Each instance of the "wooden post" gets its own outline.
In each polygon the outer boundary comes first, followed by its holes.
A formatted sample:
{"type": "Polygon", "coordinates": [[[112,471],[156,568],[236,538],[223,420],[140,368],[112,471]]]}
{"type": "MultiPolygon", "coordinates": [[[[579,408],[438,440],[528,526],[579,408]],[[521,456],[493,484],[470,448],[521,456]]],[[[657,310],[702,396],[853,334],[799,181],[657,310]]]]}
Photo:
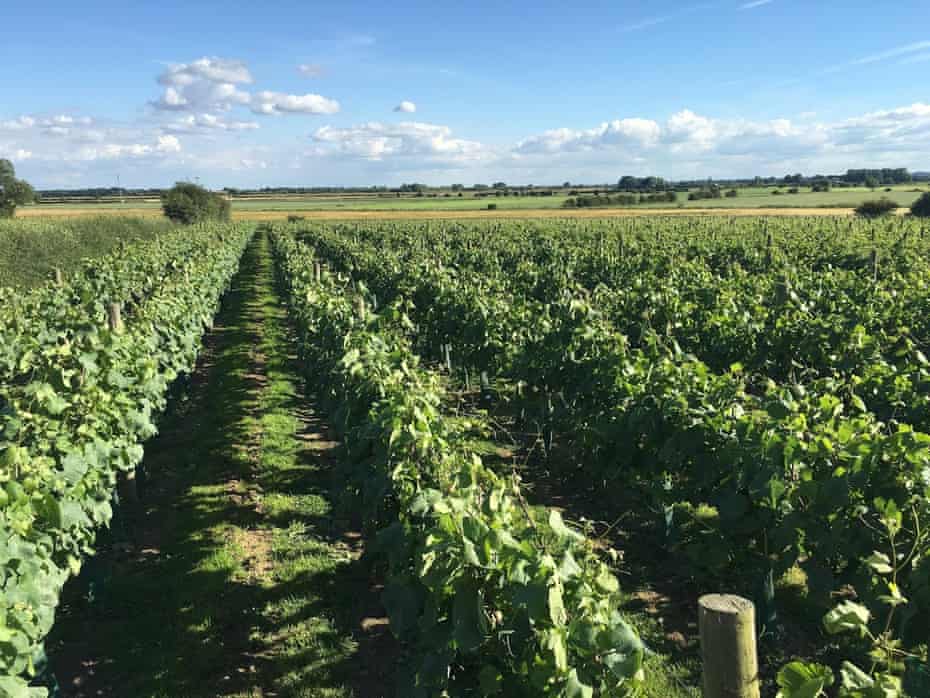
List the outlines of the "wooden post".
{"type": "Polygon", "coordinates": [[[357,299],[357,312],[360,319],[364,321],[366,317],[366,307],[365,300],[363,296],[359,296],[357,299]]]}
{"type": "Polygon", "coordinates": [[[321,266],[320,262],[316,261],[318,262],[314,262],[314,282],[318,285],[321,281],[322,273],[321,266]]]}
{"type": "Polygon", "coordinates": [[[705,698],[760,698],[760,693],[756,648],[755,609],[751,602],[739,596],[722,594],[710,594],[699,598],[699,628],[703,670],[703,689],[705,698]]]}
{"type": "Polygon", "coordinates": [[[63,285],[63,276],[60,268],[55,267],[54,272],[54,281],[55,285],[59,287],[63,285]]]}
{"type": "Polygon", "coordinates": [[[879,276],[878,253],[877,248],[873,248],[871,252],[871,263],[873,280],[873,284],[877,284],[879,276]]]}
{"type": "MultiPolygon", "coordinates": [[[[135,468],[131,472],[119,472],[117,486],[120,502],[122,504],[130,507],[135,505],[139,502],[135,468]]],[[[109,305],[108,320],[108,325],[111,331],[117,333],[121,333],[124,328],[121,313],[121,303],[112,303],[109,305]]]]}
{"type": "Polygon", "coordinates": [[[109,329],[119,334],[123,329],[123,324],[121,316],[121,303],[112,303],[109,305],[108,320],[109,329]]]}

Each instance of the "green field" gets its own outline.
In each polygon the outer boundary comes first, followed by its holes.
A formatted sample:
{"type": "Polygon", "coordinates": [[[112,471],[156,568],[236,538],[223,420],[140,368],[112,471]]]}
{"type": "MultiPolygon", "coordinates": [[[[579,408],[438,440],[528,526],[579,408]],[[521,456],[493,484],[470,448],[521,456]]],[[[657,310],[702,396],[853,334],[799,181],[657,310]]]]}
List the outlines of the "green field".
{"type": "MultiPolygon", "coordinates": [[[[470,192],[461,198],[455,195],[430,197],[355,194],[339,196],[330,195],[272,196],[265,198],[232,198],[233,211],[248,212],[355,211],[469,211],[484,210],[494,204],[498,210],[548,210],[561,208],[570,195],[560,192],[550,196],[503,196],[475,197],[470,192]]],[[[882,188],[873,191],[864,187],[837,189],[827,192],[813,193],[805,186],[798,194],[788,194],[785,187],[779,188],[781,195],[774,195],[772,187],[740,188],[738,197],[689,201],[686,194],[680,192],[678,202],[671,204],[648,204],[626,208],[633,210],[645,209],[694,208],[698,209],[715,208],[745,209],[750,208],[830,208],[851,209],[870,199],[888,197],[904,208],[908,207],[924,192],[930,190],[927,185],[895,185],[889,193],[882,188]]],[[[126,202],[52,203],[22,208],[22,215],[73,211],[157,211],[160,207],[158,200],[126,198],[126,202]]]]}

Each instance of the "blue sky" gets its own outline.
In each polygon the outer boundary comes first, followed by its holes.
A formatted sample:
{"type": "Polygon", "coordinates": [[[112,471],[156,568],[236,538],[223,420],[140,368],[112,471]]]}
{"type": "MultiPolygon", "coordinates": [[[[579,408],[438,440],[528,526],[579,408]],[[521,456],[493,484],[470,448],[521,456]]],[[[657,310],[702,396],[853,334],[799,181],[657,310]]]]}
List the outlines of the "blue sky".
{"type": "Polygon", "coordinates": [[[4,9],[5,38],[0,45],[0,157],[12,158],[19,172],[42,188],[111,185],[118,174],[125,186],[159,186],[194,176],[213,186],[396,184],[413,180],[433,183],[611,181],[624,174],[656,174],[672,178],[841,171],[848,167],[898,166],[930,170],[930,9],[925,2],[806,2],[791,0],[697,2],[527,3],[351,3],[202,1],[62,3],[16,3],[4,9]]]}

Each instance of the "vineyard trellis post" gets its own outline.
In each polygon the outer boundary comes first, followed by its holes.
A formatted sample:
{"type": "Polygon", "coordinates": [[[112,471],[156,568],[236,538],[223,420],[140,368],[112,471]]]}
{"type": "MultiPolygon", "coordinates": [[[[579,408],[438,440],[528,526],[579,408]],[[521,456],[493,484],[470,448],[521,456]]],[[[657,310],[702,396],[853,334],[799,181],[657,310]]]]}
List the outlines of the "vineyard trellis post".
{"type": "MultiPolygon", "coordinates": [[[[137,504],[139,500],[136,473],[136,469],[134,468],[127,472],[121,472],[118,476],[118,492],[120,503],[130,506],[137,504]]],[[[122,333],[124,328],[122,317],[122,310],[120,302],[109,303],[108,312],[108,326],[111,331],[115,333],[122,333]]]]}
{"type": "Polygon", "coordinates": [[[709,594],[699,598],[699,629],[703,671],[703,689],[705,698],[760,698],[755,622],[755,608],[752,602],[742,597],[726,594],[709,594]]]}

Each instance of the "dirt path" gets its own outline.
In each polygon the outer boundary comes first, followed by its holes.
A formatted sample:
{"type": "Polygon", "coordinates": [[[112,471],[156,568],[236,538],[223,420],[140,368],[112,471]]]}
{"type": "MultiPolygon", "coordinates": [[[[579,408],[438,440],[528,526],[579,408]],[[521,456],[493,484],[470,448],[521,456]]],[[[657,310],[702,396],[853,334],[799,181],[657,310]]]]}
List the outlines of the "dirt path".
{"type": "Polygon", "coordinates": [[[302,696],[376,698],[389,695],[394,651],[363,552],[362,537],[333,509],[340,493],[333,476],[340,446],[303,392],[282,301],[274,288],[268,241],[261,235],[250,247],[184,398],[163,423],[160,436],[147,445],[144,466],[147,476],[143,507],[116,524],[81,577],[71,582],[47,649],[63,696],[302,696]]]}

